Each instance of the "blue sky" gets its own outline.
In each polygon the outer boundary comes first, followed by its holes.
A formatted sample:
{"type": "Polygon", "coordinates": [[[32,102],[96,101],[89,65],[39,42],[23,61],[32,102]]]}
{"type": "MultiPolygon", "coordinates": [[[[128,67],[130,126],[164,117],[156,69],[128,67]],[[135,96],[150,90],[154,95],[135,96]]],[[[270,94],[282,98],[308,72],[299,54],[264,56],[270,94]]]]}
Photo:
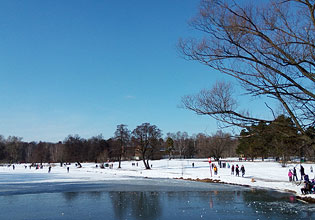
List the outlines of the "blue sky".
{"type": "Polygon", "coordinates": [[[23,1],[0,1],[0,134],[5,136],[12,135],[23,137],[24,141],[60,141],[70,134],[77,134],[85,138],[101,134],[106,138],[112,137],[117,125],[122,123],[127,125],[132,130],[138,125],[145,122],[157,125],[163,132],[187,131],[190,135],[201,132],[214,133],[217,129],[216,122],[209,117],[196,115],[192,112],[178,107],[182,96],[198,92],[202,88],[209,87],[218,80],[224,79],[222,75],[196,62],[187,61],[180,57],[176,49],[178,38],[191,36],[193,32],[186,22],[197,13],[198,1],[184,0],[161,0],[157,1],[139,0],[130,1],[98,0],[90,1],[86,0],[48,1],[37,0],[23,1]]]}

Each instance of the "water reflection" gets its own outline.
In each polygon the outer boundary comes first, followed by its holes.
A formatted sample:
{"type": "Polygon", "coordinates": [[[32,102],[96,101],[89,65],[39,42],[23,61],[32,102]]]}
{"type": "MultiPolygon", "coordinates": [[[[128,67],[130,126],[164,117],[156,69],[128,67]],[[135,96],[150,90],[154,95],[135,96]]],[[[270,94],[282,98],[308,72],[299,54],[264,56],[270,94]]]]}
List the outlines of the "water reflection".
{"type": "Polygon", "coordinates": [[[275,219],[312,219],[314,216],[315,206],[311,204],[305,204],[297,201],[293,195],[261,190],[249,190],[247,191],[232,191],[172,192],[151,192],[147,191],[141,192],[130,192],[126,191],[122,192],[67,192],[62,194],[64,199],[67,204],[74,208],[80,204],[88,207],[89,212],[103,213],[104,216],[112,215],[114,219],[122,220],[123,219],[172,219],[177,218],[186,219],[190,219],[207,217],[225,219],[230,219],[231,215],[235,219],[266,219],[270,218],[275,219]]]}
{"type": "Polygon", "coordinates": [[[124,219],[128,216],[132,216],[136,219],[159,219],[162,209],[160,203],[160,194],[157,192],[110,192],[109,195],[111,199],[115,215],[117,219],[124,219]]]}
{"type": "Polygon", "coordinates": [[[238,219],[242,220],[257,219],[273,219],[277,220],[288,219],[315,219],[315,204],[306,204],[298,201],[290,194],[284,194],[271,191],[254,190],[235,188],[228,188],[231,190],[195,191],[148,191],[149,186],[146,191],[103,191],[98,188],[94,191],[90,191],[43,193],[24,194],[0,196],[0,219],[12,219],[16,220],[35,219],[61,220],[88,219],[142,220],[146,219],[155,220],[159,219],[168,220],[178,219],[183,220],[202,219],[238,219]]]}
{"type": "Polygon", "coordinates": [[[71,201],[76,199],[79,195],[79,193],[77,192],[65,192],[64,194],[63,192],[63,197],[68,201],[70,202],[71,201]]]}

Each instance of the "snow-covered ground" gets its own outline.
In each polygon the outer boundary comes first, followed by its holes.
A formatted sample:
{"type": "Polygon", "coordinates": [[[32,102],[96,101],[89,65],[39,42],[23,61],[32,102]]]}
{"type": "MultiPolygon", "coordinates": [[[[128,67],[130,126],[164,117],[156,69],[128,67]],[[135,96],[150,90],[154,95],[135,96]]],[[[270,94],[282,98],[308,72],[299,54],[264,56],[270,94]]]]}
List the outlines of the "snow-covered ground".
{"type": "MultiPolygon", "coordinates": [[[[162,160],[150,161],[152,168],[151,170],[145,170],[142,161],[126,161],[122,162],[121,169],[118,169],[118,162],[113,162],[113,169],[106,168],[102,169],[98,167],[93,163],[83,163],[81,168],[76,168],[75,164],[70,165],[69,174],[65,166],[62,167],[58,164],[52,164],[51,173],[48,173],[48,166],[46,163],[43,169],[29,168],[28,164],[15,164],[15,169],[11,166],[9,167],[5,165],[0,166],[0,174],[25,174],[25,179],[19,180],[12,178],[12,183],[23,182],[29,182],[33,183],[40,182],[60,182],[97,181],[116,180],[141,177],[150,178],[172,178],[195,179],[205,179],[220,180],[220,182],[244,185],[261,188],[268,188],[283,191],[294,191],[301,197],[300,189],[303,184],[299,186],[289,181],[287,172],[295,166],[300,180],[300,164],[288,164],[284,168],[278,162],[258,161],[251,162],[249,161],[239,161],[232,158],[225,162],[231,166],[232,164],[241,166],[244,165],[246,172],[245,177],[237,177],[231,174],[231,168],[219,168],[218,163],[214,162],[218,168],[218,174],[214,176],[213,169],[211,178],[210,167],[207,159],[174,159],[170,160],[166,159],[162,160]],[[30,178],[34,175],[28,175],[36,173],[37,178],[30,178]],[[194,162],[194,168],[192,165],[194,162]]],[[[310,179],[315,178],[314,174],[310,170],[311,166],[315,169],[315,164],[302,164],[305,169],[305,173],[309,175],[310,179]]],[[[306,195],[315,199],[315,194],[306,195]]]]}

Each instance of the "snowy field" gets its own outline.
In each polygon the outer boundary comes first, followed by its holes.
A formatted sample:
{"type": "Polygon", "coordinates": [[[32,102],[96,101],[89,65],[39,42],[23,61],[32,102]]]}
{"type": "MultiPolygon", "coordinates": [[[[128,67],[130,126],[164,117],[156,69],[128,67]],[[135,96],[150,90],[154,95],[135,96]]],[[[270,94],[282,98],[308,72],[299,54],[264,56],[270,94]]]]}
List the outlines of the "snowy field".
{"type": "MultiPolygon", "coordinates": [[[[295,166],[300,180],[299,164],[288,164],[284,168],[278,162],[258,161],[251,162],[247,161],[237,161],[231,158],[227,162],[231,166],[232,164],[241,166],[244,165],[246,172],[244,177],[237,177],[231,174],[231,168],[219,168],[218,163],[214,162],[218,168],[218,174],[215,176],[212,169],[212,178],[211,176],[209,164],[207,159],[176,159],[170,160],[166,159],[162,160],[150,161],[152,168],[151,170],[145,170],[142,161],[126,161],[122,162],[121,169],[118,169],[118,162],[112,163],[113,169],[106,168],[102,169],[98,167],[93,163],[83,163],[81,168],[76,168],[75,164],[69,165],[69,174],[65,166],[60,167],[60,164],[51,164],[52,168],[50,173],[48,173],[48,164],[44,165],[43,169],[29,168],[29,164],[16,164],[15,169],[11,166],[4,165],[0,166],[0,175],[10,174],[10,182],[5,182],[5,184],[13,183],[32,183],[55,182],[73,182],[127,180],[133,178],[172,178],[195,179],[208,179],[217,180],[226,183],[246,185],[258,188],[267,188],[282,191],[295,191],[297,195],[302,196],[300,190],[303,184],[299,186],[288,181],[288,171],[295,166]],[[18,174],[19,178],[14,178],[14,173],[18,174]],[[33,178],[35,173],[37,178],[33,178]],[[194,168],[192,165],[194,162],[194,168]]],[[[310,179],[314,179],[314,173],[311,174],[310,167],[315,168],[315,164],[303,164],[305,169],[305,173],[309,175],[310,179]]],[[[315,194],[306,195],[315,199],[315,194]]],[[[4,184],[1,180],[0,184],[4,184]]]]}

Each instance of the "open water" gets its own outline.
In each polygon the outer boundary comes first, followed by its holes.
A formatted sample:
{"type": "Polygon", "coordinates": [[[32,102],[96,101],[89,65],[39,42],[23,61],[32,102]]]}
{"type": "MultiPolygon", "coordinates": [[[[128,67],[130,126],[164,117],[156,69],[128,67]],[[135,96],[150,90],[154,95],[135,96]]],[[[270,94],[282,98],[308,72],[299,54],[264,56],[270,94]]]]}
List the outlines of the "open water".
{"type": "Polygon", "coordinates": [[[159,219],[171,220],[178,219],[182,220],[205,219],[232,219],[236,220],[269,219],[277,220],[284,219],[315,219],[315,205],[297,201],[294,195],[265,190],[259,190],[243,187],[228,185],[204,183],[165,179],[124,179],[115,181],[111,180],[100,182],[36,183],[25,183],[22,176],[5,176],[0,174],[0,220],[72,220],[89,219],[106,220],[110,219],[121,220],[128,219],[132,220],[141,219],[148,219],[152,220],[159,219]]]}

